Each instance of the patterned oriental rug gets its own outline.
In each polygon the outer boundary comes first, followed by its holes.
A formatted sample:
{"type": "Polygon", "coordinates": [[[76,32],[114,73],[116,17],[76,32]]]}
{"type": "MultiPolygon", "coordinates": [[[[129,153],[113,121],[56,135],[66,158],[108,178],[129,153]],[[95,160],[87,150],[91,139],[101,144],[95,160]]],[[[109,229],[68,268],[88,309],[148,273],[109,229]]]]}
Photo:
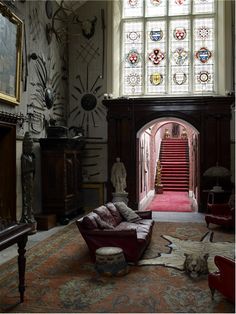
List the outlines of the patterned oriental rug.
{"type": "MultiPolygon", "coordinates": [[[[34,313],[47,312],[58,312],[76,313],[80,312],[93,313],[168,313],[234,313],[234,305],[229,302],[219,293],[215,292],[215,299],[211,301],[211,294],[208,286],[207,275],[193,280],[183,271],[162,266],[131,266],[128,274],[122,277],[107,277],[97,274],[93,264],[91,263],[87,247],[74,222],[49,238],[43,241],[27,251],[26,283],[25,300],[23,304],[19,304],[18,277],[16,258],[0,266],[0,312],[34,313]]],[[[156,257],[158,253],[168,253],[167,241],[160,236],[165,234],[185,240],[189,239],[198,241],[208,230],[204,224],[194,223],[171,223],[157,222],[155,225],[151,244],[145,253],[144,258],[156,257]]],[[[234,241],[234,233],[217,228],[211,228],[214,233],[214,242],[234,241]]]]}

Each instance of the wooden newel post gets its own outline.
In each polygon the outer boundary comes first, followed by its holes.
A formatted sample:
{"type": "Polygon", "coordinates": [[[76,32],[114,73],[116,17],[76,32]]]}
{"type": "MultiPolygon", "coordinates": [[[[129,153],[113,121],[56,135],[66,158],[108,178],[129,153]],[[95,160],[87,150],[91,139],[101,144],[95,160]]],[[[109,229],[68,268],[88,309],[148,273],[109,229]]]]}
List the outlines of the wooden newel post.
{"type": "Polygon", "coordinates": [[[155,193],[158,194],[162,194],[163,192],[163,185],[161,183],[161,172],[162,168],[160,160],[158,160],[156,169],[155,184],[155,193]]]}

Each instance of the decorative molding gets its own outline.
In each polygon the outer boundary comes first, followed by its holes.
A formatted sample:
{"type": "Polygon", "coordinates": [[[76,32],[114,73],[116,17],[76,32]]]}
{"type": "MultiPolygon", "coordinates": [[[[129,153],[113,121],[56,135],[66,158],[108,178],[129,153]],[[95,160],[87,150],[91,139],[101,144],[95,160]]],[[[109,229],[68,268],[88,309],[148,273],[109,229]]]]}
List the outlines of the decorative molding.
{"type": "Polygon", "coordinates": [[[18,114],[12,113],[1,111],[0,112],[0,122],[4,122],[11,123],[15,124],[15,125],[19,123],[20,124],[22,124],[24,122],[25,118],[23,114],[21,113],[18,114]]]}

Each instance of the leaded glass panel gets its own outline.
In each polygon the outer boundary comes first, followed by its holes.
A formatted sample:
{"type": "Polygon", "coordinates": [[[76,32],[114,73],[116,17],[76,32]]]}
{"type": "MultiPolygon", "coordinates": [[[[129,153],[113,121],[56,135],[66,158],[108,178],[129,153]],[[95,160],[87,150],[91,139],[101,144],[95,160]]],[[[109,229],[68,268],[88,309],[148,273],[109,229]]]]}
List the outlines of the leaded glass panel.
{"type": "Polygon", "coordinates": [[[190,56],[190,48],[191,50],[190,43],[191,36],[190,19],[184,19],[178,20],[177,19],[170,22],[169,34],[171,34],[169,37],[169,42],[170,52],[169,56],[170,64],[169,76],[170,88],[170,92],[175,94],[178,93],[180,94],[189,92],[189,81],[188,76],[189,78],[190,56]]]}
{"type": "Polygon", "coordinates": [[[146,3],[146,5],[145,12],[147,17],[158,17],[165,16],[167,13],[167,0],[148,0],[144,2],[146,3]]]}
{"type": "Polygon", "coordinates": [[[189,0],[169,0],[169,15],[172,16],[182,15],[186,15],[190,13],[191,5],[191,1],[189,0]]]}
{"type": "Polygon", "coordinates": [[[147,95],[172,94],[176,95],[185,94],[216,93],[216,88],[215,73],[216,69],[215,60],[215,22],[216,0],[125,0],[123,3],[123,24],[122,38],[121,91],[122,95],[128,95],[132,96],[147,95]]]}
{"type": "Polygon", "coordinates": [[[146,56],[147,60],[146,73],[146,91],[148,94],[159,93],[166,93],[166,59],[167,55],[166,50],[166,21],[157,21],[148,21],[146,27],[146,56]]]}
{"type": "Polygon", "coordinates": [[[124,18],[133,17],[139,17],[143,16],[143,0],[124,0],[123,3],[123,16],[124,18]]]}
{"type": "Polygon", "coordinates": [[[199,19],[195,18],[193,22],[194,50],[194,74],[193,72],[195,91],[198,92],[214,92],[214,80],[215,46],[214,41],[215,36],[214,31],[214,18],[203,18],[199,19]]]}
{"type": "Polygon", "coordinates": [[[123,25],[123,93],[127,95],[139,95],[143,93],[143,59],[143,22],[138,22],[133,21],[131,22],[125,22],[123,25]]]}
{"type": "Polygon", "coordinates": [[[193,12],[194,14],[207,13],[213,13],[215,10],[215,1],[213,0],[194,0],[193,3],[193,12]]]}

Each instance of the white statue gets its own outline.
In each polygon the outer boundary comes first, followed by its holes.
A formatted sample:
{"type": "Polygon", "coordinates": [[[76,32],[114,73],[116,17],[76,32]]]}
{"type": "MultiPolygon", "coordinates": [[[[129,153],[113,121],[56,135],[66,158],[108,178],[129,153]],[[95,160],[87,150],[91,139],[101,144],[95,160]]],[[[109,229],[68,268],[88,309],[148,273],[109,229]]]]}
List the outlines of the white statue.
{"type": "Polygon", "coordinates": [[[111,171],[111,181],[115,189],[115,192],[118,193],[127,193],[125,192],[126,184],[126,170],[124,164],[121,162],[119,156],[118,158],[117,156],[116,161],[113,165],[111,171]]]}

